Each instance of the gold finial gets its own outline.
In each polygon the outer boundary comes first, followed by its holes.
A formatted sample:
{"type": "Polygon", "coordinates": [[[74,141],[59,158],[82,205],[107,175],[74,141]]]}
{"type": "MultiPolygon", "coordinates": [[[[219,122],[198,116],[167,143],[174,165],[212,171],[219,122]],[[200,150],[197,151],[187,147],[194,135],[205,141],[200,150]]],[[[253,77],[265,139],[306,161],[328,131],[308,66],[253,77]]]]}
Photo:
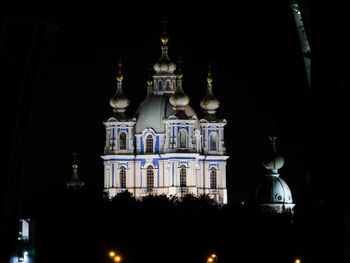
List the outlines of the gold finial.
{"type": "Polygon", "coordinates": [[[212,65],[211,61],[209,61],[208,70],[207,82],[210,84],[210,82],[211,84],[213,80],[212,75],[211,68],[212,70],[212,65]]]}
{"type": "Polygon", "coordinates": [[[123,79],[122,71],[121,69],[123,64],[122,63],[121,58],[118,63],[118,68],[119,66],[118,73],[116,78],[118,81],[122,81],[123,79]]]}
{"type": "Polygon", "coordinates": [[[165,16],[161,22],[162,26],[162,31],[163,31],[161,36],[161,40],[164,46],[165,45],[168,43],[169,39],[167,35],[166,26],[168,23],[166,18],[165,16]]]}
{"type": "Polygon", "coordinates": [[[276,144],[277,136],[269,136],[269,138],[272,144],[273,150],[276,154],[277,153],[276,144]]]}
{"type": "Polygon", "coordinates": [[[275,143],[277,139],[277,137],[275,136],[269,136],[270,141],[273,143],[275,143]]]}
{"type": "Polygon", "coordinates": [[[75,148],[72,154],[73,156],[73,161],[72,166],[75,170],[78,166],[77,157],[77,152],[75,148]]]}

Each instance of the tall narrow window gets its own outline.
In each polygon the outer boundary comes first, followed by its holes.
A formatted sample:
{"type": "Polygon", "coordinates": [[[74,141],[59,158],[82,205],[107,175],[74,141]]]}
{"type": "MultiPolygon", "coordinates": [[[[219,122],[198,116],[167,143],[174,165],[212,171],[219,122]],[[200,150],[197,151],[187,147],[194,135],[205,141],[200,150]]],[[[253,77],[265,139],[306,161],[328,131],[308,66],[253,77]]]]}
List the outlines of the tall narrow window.
{"type": "Polygon", "coordinates": [[[199,143],[200,143],[198,134],[195,133],[193,137],[193,145],[196,150],[199,151],[199,143]]]}
{"type": "Polygon", "coordinates": [[[154,175],[153,168],[152,166],[148,166],[147,169],[147,192],[151,192],[153,191],[154,183],[154,175]]]}
{"type": "Polygon", "coordinates": [[[126,169],[123,165],[120,169],[120,187],[122,188],[126,188],[126,169]]]}
{"type": "Polygon", "coordinates": [[[119,146],[120,150],[125,150],[127,149],[126,144],[126,134],[125,132],[121,132],[119,136],[119,146]]]}
{"type": "Polygon", "coordinates": [[[186,168],[183,164],[180,168],[180,185],[181,187],[185,187],[187,183],[186,182],[186,168]]]}
{"type": "Polygon", "coordinates": [[[180,143],[180,148],[185,149],[186,147],[187,135],[185,130],[183,128],[181,131],[180,129],[179,135],[180,139],[179,137],[180,143]]]}
{"type": "Polygon", "coordinates": [[[163,83],[160,79],[158,82],[158,90],[162,90],[163,88],[163,83]]]}
{"type": "Polygon", "coordinates": [[[146,139],[146,153],[153,153],[153,139],[152,135],[148,135],[146,139]]]}
{"type": "Polygon", "coordinates": [[[170,81],[166,81],[166,90],[170,90],[170,81]]]}
{"type": "Polygon", "coordinates": [[[214,132],[210,134],[210,139],[209,137],[210,143],[210,151],[217,151],[217,133],[214,132]]]}
{"type": "Polygon", "coordinates": [[[215,189],[217,188],[217,175],[216,168],[212,167],[214,168],[211,168],[210,175],[210,188],[215,189]]]}

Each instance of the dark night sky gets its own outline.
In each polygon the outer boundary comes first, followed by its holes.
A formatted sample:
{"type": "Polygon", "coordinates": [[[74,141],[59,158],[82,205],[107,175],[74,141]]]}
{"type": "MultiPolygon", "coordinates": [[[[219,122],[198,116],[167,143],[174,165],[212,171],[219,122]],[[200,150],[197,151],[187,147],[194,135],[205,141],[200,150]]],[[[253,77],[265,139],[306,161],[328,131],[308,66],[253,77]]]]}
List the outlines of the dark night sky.
{"type": "Polygon", "coordinates": [[[134,4],[99,4],[85,2],[81,4],[67,4],[58,1],[45,5],[29,4],[22,8],[8,8],[13,14],[40,17],[49,21],[55,27],[48,42],[51,51],[40,75],[39,84],[33,95],[33,112],[29,132],[29,141],[25,151],[25,196],[43,188],[64,182],[71,174],[72,151],[76,146],[79,156],[79,175],[88,185],[102,185],[103,173],[101,156],[103,152],[105,131],[102,121],[113,113],[108,102],[116,89],[115,78],[118,58],[123,58],[124,83],[122,88],[131,102],[128,112],[131,116],[146,95],[147,66],[156,62],[160,56],[160,21],[167,15],[170,53],[170,58],[174,60],[182,57],[184,74],[184,90],[191,99],[190,103],[199,117],[203,114],[198,104],[206,91],[206,78],[208,60],[212,60],[214,65],[214,93],[221,103],[217,116],[227,119],[228,124],[225,129],[227,153],[231,156],[228,162],[227,172],[230,200],[244,200],[251,197],[265,172],[261,164],[261,159],[270,148],[267,137],[274,130],[280,138],[278,148],[286,161],[281,173],[293,192],[297,192],[309,162],[307,154],[308,139],[310,135],[308,90],[293,16],[286,0],[279,3],[235,3],[234,7],[227,4],[205,4],[198,8],[180,4],[134,4]]]}

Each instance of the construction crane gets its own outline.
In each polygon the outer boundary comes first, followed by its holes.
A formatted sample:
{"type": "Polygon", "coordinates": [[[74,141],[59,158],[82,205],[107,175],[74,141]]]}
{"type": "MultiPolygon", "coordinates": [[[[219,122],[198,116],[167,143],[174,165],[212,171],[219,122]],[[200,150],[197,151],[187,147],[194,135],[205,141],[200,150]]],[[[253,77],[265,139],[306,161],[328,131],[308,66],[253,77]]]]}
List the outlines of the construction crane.
{"type": "Polygon", "coordinates": [[[306,73],[307,75],[309,88],[311,88],[311,50],[309,42],[308,34],[307,30],[308,28],[309,27],[305,28],[304,23],[306,16],[303,5],[305,4],[304,2],[295,0],[290,0],[289,2],[289,6],[290,6],[293,12],[297,30],[298,32],[299,40],[303,57],[305,66],[306,73]]]}

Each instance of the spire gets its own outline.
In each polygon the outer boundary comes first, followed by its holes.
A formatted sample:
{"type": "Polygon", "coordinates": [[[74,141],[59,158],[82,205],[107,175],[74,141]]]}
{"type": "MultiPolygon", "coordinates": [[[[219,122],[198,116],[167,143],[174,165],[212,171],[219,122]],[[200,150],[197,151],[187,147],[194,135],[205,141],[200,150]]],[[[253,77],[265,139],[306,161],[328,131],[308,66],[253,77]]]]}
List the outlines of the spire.
{"type": "Polygon", "coordinates": [[[204,110],[205,114],[212,115],[210,116],[215,116],[216,111],[217,109],[220,105],[220,103],[216,98],[213,93],[212,88],[213,77],[212,76],[212,67],[211,62],[209,62],[208,69],[208,74],[206,79],[207,81],[207,92],[204,98],[201,100],[200,105],[203,110],[204,110]]]}
{"type": "Polygon", "coordinates": [[[72,159],[72,165],[73,169],[77,169],[78,167],[77,156],[77,152],[75,148],[72,154],[73,158],[72,157],[73,161],[72,159]]]}
{"type": "Polygon", "coordinates": [[[119,60],[118,67],[119,67],[117,77],[116,75],[117,83],[117,90],[115,94],[110,100],[110,104],[113,109],[113,113],[114,111],[115,115],[119,115],[124,114],[125,111],[128,106],[129,106],[130,102],[126,97],[123,92],[122,87],[122,83],[124,76],[123,76],[121,68],[122,68],[122,64],[121,60],[119,60]]]}
{"type": "Polygon", "coordinates": [[[165,16],[161,22],[162,30],[161,40],[163,44],[163,45],[167,45],[167,44],[169,40],[167,33],[167,32],[166,28],[168,23],[166,18],[165,16]]]}
{"type": "Polygon", "coordinates": [[[166,28],[167,22],[166,18],[165,16],[161,23],[162,25],[162,31],[160,39],[162,43],[161,49],[162,53],[162,54],[158,62],[154,66],[154,70],[158,73],[172,73],[175,71],[176,67],[175,63],[171,62],[171,61],[168,55],[168,47],[167,45],[169,41],[169,39],[166,28]]]}
{"type": "Polygon", "coordinates": [[[176,74],[177,78],[177,82],[176,89],[175,93],[169,98],[169,101],[173,106],[174,111],[179,112],[177,111],[182,111],[184,110],[186,105],[188,104],[190,100],[189,98],[184,92],[182,88],[182,79],[183,75],[182,70],[182,61],[180,60],[179,59],[178,64],[179,66],[176,74]]]}
{"type": "Polygon", "coordinates": [[[76,188],[74,189],[80,188],[84,186],[84,182],[80,180],[80,179],[78,176],[78,168],[77,153],[75,149],[72,154],[73,156],[72,166],[73,170],[73,174],[70,180],[66,183],[68,189],[69,188],[76,188]]]}

